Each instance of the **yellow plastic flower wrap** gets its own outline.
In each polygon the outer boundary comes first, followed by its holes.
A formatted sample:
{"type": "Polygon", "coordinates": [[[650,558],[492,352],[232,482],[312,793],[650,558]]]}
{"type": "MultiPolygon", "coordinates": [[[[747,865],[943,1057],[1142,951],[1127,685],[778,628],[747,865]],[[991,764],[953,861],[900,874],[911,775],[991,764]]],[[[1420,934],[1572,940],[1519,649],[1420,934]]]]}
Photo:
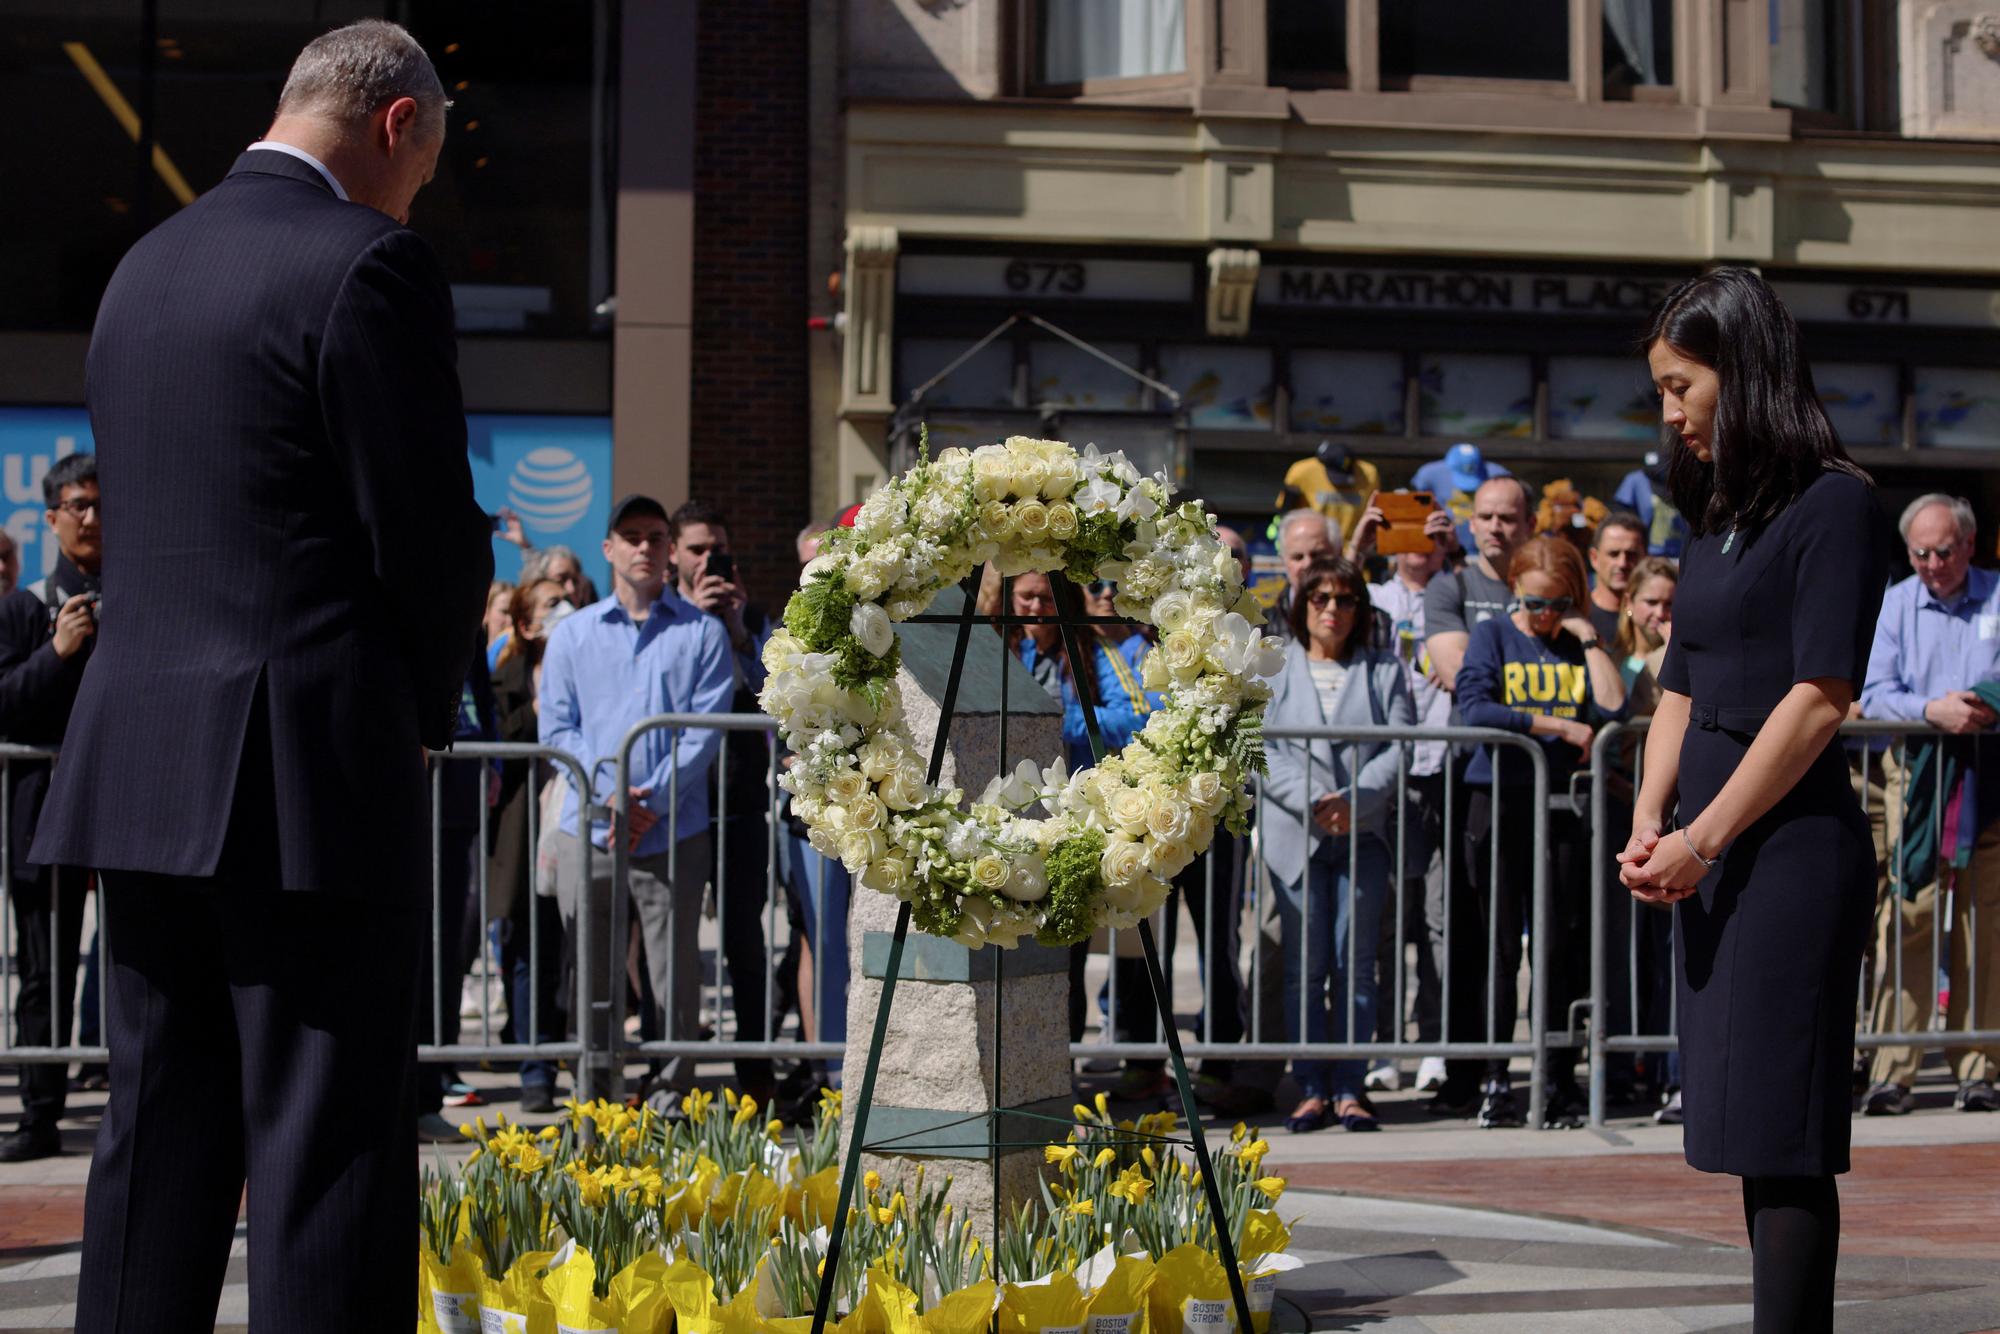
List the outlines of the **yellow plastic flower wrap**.
{"type": "Polygon", "coordinates": [[[1079,1270],[1079,1279],[1089,1292],[1083,1334],[1148,1334],[1148,1298],[1155,1276],[1155,1266],[1149,1256],[1142,1254],[1118,1254],[1108,1245],[1079,1270]]]}
{"type": "Polygon", "coordinates": [[[553,1251],[535,1251],[518,1256],[501,1280],[494,1280],[481,1269],[479,1299],[482,1334],[555,1334],[556,1324],[554,1308],[543,1288],[543,1274],[557,1253],[553,1251]]]}
{"type": "Polygon", "coordinates": [[[420,1251],[423,1285],[428,1295],[431,1326],[440,1334],[481,1334],[480,1297],[481,1263],[476,1242],[463,1237],[453,1249],[449,1261],[441,1260],[436,1251],[427,1246],[420,1251]]]}
{"type": "Polygon", "coordinates": [[[670,1237],[684,1228],[697,1228],[703,1212],[708,1208],[722,1174],[719,1165],[704,1155],[698,1159],[694,1169],[681,1191],[664,1205],[662,1211],[662,1231],[670,1237]]]}
{"type": "Polygon", "coordinates": [[[748,1211],[754,1212],[775,1206],[781,1201],[782,1191],[778,1184],[760,1169],[754,1167],[722,1179],[708,1205],[710,1216],[719,1223],[728,1221],[741,1203],[748,1211]]]}
{"type": "Polygon", "coordinates": [[[1278,1281],[1281,1274],[1302,1267],[1303,1261],[1289,1253],[1290,1231],[1271,1210],[1251,1210],[1246,1217],[1240,1253],[1246,1280],[1246,1293],[1256,1334],[1268,1334],[1278,1281]]]}
{"type": "Polygon", "coordinates": [[[595,1296],[597,1270],[587,1250],[572,1244],[557,1254],[544,1282],[544,1290],[553,1307],[556,1334],[670,1334],[673,1312],[662,1283],[669,1266],[655,1251],[641,1256],[610,1280],[605,1298],[595,1296]]]}
{"type": "Polygon", "coordinates": [[[1223,1334],[1237,1325],[1227,1273],[1217,1259],[1201,1246],[1185,1243],[1158,1260],[1148,1295],[1149,1334],[1223,1334]]]}
{"type": "Polygon", "coordinates": [[[1089,1301],[1076,1279],[1071,1273],[1059,1272],[1042,1279],[1027,1283],[1010,1283],[1002,1286],[997,1327],[1002,1334],[1078,1334],[1084,1322],[1089,1301]]]}
{"type": "Polygon", "coordinates": [[[840,1169],[835,1165],[804,1177],[797,1185],[798,1196],[795,1200],[788,1194],[784,1213],[802,1228],[808,1230],[830,1224],[838,1203],[840,1169]]]}
{"type": "Polygon", "coordinates": [[[674,1314],[674,1327],[678,1334],[764,1334],[767,1322],[759,1310],[758,1296],[764,1281],[762,1261],[750,1283],[726,1304],[717,1300],[712,1277],[697,1264],[683,1257],[668,1267],[660,1283],[674,1314]]]}
{"type": "Polygon", "coordinates": [[[942,1297],[920,1314],[917,1294],[879,1268],[868,1270],[869,1298],[879,1305],[886,1334],[986,1334],[993,1318],[996,1286],[992,1279],[982,1280],[942,1297]]]}

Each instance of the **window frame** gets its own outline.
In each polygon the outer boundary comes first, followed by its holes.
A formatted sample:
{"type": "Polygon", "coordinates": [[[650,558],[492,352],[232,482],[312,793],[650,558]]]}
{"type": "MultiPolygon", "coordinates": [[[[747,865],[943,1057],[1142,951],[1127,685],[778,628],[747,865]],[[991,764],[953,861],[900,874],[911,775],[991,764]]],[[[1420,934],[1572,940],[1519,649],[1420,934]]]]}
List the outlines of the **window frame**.
{"type": "Polygon", "coordinates": [[[1030,98],[1071,99],[1182,91],[1193,87],[1197,48],[1194,29],[1207,9],[1202,0],[1182,0],[1182,70],[1168,73],[1059,82],[1043,79],[1041,12],[1044,0],[1015,0],[1012,29],[1015,52],[1016,85],[1030,98]]]}

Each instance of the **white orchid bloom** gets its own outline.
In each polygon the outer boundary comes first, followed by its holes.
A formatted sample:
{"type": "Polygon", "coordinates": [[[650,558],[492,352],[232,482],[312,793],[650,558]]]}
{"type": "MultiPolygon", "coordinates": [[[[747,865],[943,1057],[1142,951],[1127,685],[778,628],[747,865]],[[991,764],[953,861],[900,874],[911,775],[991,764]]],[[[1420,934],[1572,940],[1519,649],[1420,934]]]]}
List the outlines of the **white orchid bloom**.
{"type": "Polygon", "coordinates": [[[1224,670],[1239,677],[1262,677],[1275,675],[1283,666],[1282,650],[1274,638],[1260,635],[1247,619],[1234,611],[1220,617],[1215,627],[1216,641],[1210,653],[1224,670]]]}
{"type": "Polygon", "coordinates": [[[1101,476],[1094,476],[1071,497],[1079,511],[1087,515],[1113,510],[1120,504],[1121,490],[1117,484],[1101,476]]]}
{"type": "Polygon", "coordinates": [[[1159,506],[1143,488],[1135,485],[1125,493],[1116,510],[1117,517],[1122,520],[1134,519],[1143,520],[1149,519],[1159,513],[1159,506]]]}

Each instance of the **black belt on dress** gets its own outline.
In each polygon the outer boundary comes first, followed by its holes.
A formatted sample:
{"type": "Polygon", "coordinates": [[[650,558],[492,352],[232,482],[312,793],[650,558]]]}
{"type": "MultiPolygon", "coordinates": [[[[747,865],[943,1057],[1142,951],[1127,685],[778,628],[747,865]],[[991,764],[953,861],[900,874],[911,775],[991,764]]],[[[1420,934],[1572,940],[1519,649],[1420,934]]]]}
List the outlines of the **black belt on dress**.
{"type": "Polygon", "coordinates": [[[1690,722],[1703,730],[1755,734],[1768,717],[1768,710],[1721,707],[1711,705],[1693,704],[1690,710],[1690,722]]]}

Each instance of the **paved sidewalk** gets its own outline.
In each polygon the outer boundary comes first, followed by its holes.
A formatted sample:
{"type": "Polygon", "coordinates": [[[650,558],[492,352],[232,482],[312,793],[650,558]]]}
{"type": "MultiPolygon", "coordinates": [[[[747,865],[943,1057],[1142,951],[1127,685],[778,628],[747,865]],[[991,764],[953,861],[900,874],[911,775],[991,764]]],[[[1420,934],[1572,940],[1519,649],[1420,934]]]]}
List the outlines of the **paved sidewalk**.
{"type": "MultiPolygon", "coordinates": [[[[1601,1131],[1479,1131],[1466,1121],[1436,1121],[1422,1114],[1420,1094],[1382,1095],[1383,1133],[1287,1135],[1277,1115],[1256,1119],[1274,1145],[1267,1165],[1292,1183],[1280,1212],[1298,1219],[1294,1251],[1307,1263],[1281,1285],[1280,1329],[1365,1330],[1387,1334],[1609,1331],[1617,1333],[1748,1328],[1749,1269],[1736,1182],[1688,1170],[1679,1156],[1679,1132],[1633,1115],[1601,1131]]],[[[1842,1181],[1844,1222],[1838,1329],[1948,1334],[2000,1328],[2000,1118],[1952,1112],[1942,1086],[1932,1081],[1916,1116],[1855,1121],[1855,1170],[1842,1181]]],[[[90,1137],[103,1095],[76,1095],[63,1157],[0,1168],[0,1331],[71,1328],[90,1137]]],[[[247,1317],[243,1242],[239,1235],[216,1328],[236,1330],[247,1317]]],[[[455,1120],[512,1109],[513,1090],[500,1077],[480,1076],[488,1103],[446,1113],[455,1120]]],[[[0,1073],[0,1125],[10,1124],[16,1107],[11,1072],[0,1073]]]]}

